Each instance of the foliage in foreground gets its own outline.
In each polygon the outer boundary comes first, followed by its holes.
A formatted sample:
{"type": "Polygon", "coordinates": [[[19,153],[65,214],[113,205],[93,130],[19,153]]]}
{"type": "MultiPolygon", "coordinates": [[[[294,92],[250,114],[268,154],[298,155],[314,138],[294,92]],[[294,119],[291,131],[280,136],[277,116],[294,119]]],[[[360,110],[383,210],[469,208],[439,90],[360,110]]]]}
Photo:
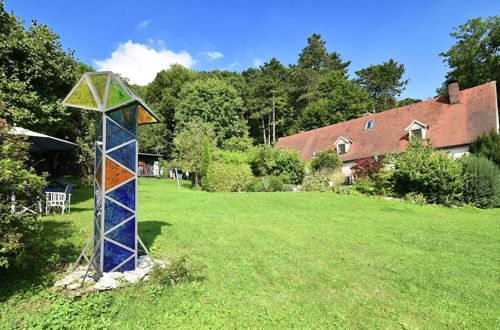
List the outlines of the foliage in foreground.
{"type": "Polygon", "coordinates": [[[24,207],[34,209],[38,208],[38,202],[42,197],[42,189],[45,184],[44,178],[36,175],[32,169],[26,168],[25,163],[27,159],[28,144],[26,142],[24,137],[13,135],[8,133],[10,127],[5,120],[0,119],[0,268],[6,268],[23,254],[27,250],[32,246],[34,239],[39,232],[39,222],[36,215],[29,212],[22,214],[17,214],[17,212],[22,211],[24,207]],[[11,213],[11,198],[15,196],[15,213],[11,213]]]}
{"type": "Polygon", "coordinates": [[[334,171],[328,171],[324,170],[322,171],[315,172],[306,176],[302,187],[304,191],[313,192],[334,192],[344,194],[351,189],[342,185],[345,183],[345,176],[342,171],[338,170],[334,171]]]}
{"type": "Polygon", "coordinates": [[[342,162],[339,157],[336,151],[332,149],[328,149],[317,152],[316,156],[311,162],[311,170],[316,171],[324,170],[331,171],[336,170],[342,166],[342,162]]]}
{"type": "Polygon", "coordinates": [[[500,169],[493,162],[486,158],[481,156],[469,156],[464,161],[464,202],[483,208],[500,207],[500,169]]]}
{"type": "Polygon", "coordinates": [[[411,139],[406,151],[395,156],[394,163],[395,168],[393,178],[395,191],[398,195],[403,196],[409,193],[419,193],[423,195],[429,203],[434,203],[448,205],[460,203],[463,187],[462,167],[461,163],[448,156],[444,152],[434,150],[429,140],[424,143],[418,139],[411,139]]]}
{"type": "Polygon", "coordinates": [[[489,132],[486,132],[482,135],[477,137],[469,146],[469,151],[473,154],[484,156],[494,162],[498,166],[500,166],[500,134],[493,129],[489,132]]]}
{"type": "Polygon", "coordinates": [[[239,192],[246,191],[252,180],[253,176],[250,167],[246,164],[239,165],[231,164],[227,164],[212,162],[208,169],[207,174],[202,183],[203,190],[210,192],[239,192]]]}
{"type": "Polygon", "coordinates": [[[266,176],[262,177],[258,177],[254,178],[251,184],[249,185],[248,190],[252,192],[275,192],[284,191],[285,187],[281,178],[274,176],[266,176]]]}
{"type": "Polygon", "coordinates": [[[305,163],[301,160],[299,151],[297,151],[282,149],[276,150],[269,146],[261,145],[254,148],[251,155],[250,165],[255,176],[263,176],[272,175],[281,177],[284,183],[289,184],[301,184],[305,175],[305,163]]]}

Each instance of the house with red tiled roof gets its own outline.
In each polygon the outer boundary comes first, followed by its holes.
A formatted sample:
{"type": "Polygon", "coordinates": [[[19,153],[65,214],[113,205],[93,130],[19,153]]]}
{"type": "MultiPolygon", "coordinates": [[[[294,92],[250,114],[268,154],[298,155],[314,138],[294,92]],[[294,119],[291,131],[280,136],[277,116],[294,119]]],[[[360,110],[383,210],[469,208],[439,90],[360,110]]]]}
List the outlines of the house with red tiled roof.
{"type": "Polygon", "coordinates": [[[389,152],[404,151],[412,135],[430,139],[434,148],[441,149],[457,158],[468,153],[468,145],[478,136],[493,129],[499,130],[499,119],[496,86],[496,81],[460,91],[458,83],[453,83],[448,86],[449,95],[442,96],[375,114],[367,113],[362,117],[285,137],[280,138],[274,148],[286,148],[300,151],[303,160],[311,160],[319,150],[336,149],[341,159],[344,163],[342,170],[346,175],[350,175],[350,169],[357,160],[377,156],[389,152]]]}

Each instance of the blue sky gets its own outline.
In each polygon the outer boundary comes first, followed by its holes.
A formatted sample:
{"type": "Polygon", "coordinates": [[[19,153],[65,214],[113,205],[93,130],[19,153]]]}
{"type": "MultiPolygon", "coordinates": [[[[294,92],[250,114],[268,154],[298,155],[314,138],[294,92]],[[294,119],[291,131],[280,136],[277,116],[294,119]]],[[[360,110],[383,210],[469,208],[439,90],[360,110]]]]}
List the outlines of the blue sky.
{"type": "Polygon", "coordinates": [[[317,32],[326,40],[329,51],[338,51],[345,60],[351,60],[350,73],[373,64],[377,64],[392,58],[406,66],[406,75],[411,81],[401,97],[428,98],[434,96],[447,70],[439,53],[448,49],[454,40],[449,36],[453,26],[461,25],[468,19],[480,16],[500,15],[500,0],[388,1],[212,1],[136,1],[118,0],[94,1],[48,0],[44,1],[24,0],[5,0],[5,7],[27,21],[34,19],[49,26],[60,35],[64,47],[75,50],[78,59],[98,69],[110,69],[126,75],[135,83],[144,84],[153,79],[156,72],[176,62],[198,70],[227,69],[240,71],[275,57],[285,64],[296,63],[298,54],[306,44],[307,37],[317,32]]]}

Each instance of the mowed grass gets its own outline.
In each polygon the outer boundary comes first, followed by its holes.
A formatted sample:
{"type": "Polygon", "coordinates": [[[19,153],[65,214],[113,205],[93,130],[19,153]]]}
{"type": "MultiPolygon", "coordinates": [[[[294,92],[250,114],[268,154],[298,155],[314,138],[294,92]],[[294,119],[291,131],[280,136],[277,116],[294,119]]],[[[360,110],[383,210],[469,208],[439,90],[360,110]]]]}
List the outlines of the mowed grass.
{"type": "MultiPolygon", "coordinates": [[[[190,264],[199,268],[193,280],[160,290],[153,284],[138,285],[111,292],[117,311],[111,326],[117,328],[243,328],[335,327],[356,328],[496,328],[500,327],[499,264],[500,211],[413,205],[401,202],[365,197],[315,193],[207,193],[183,187],[179,192],[174,181],[167,180],[141,179],[139,186],[139,232],[155,258],[175,258],[186,254],[190,264]]],[[[74,212],[69,215],[44,217],[45,226],[54,237],[49,238],[63,261],[76,258],[92,229],[92,189],[75,190],[74,212]]],[[[35,319],[49,303],[43,300],[52,281],[25,278],[5,284],[6,292],[0,296],[5,324],[21,324],[18,319],[35,319]]],[[[48,273],[58,274],[56,268],[48,273]]]]}

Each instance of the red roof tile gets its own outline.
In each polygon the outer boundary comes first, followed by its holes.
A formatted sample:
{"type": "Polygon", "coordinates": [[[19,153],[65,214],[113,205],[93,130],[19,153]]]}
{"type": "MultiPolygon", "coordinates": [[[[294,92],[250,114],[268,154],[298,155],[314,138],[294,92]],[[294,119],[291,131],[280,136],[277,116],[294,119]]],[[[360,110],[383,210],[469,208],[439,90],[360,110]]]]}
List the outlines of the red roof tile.
{"type": "Polygon", "coordinates": [[[401,151],[405,149],[408,141],[408,134],[405,130],[412,121],[417,120],[427,125],[426,137],[430,138],[435,148],[441,148],[468,144],[478,136],[494,128],[498,130],[498,116],[496,86],[496,81],[460,91],[460,103],[451,105],[450,106],[448,96],[442,96],[405,106],[343,122],[281,138],[276,142],[275,149],[284,147],[301,151],[302,160],[308,160],[312,158],[313,152],[333,148],[335,142],[340,136],[350,139],[352,143],[347,153],[339,156],[344,162],[379,155],[385,152],[401,151]],[[374,129],[365,130],[365,122],[370,119],[375,119],[374,129]]]}

